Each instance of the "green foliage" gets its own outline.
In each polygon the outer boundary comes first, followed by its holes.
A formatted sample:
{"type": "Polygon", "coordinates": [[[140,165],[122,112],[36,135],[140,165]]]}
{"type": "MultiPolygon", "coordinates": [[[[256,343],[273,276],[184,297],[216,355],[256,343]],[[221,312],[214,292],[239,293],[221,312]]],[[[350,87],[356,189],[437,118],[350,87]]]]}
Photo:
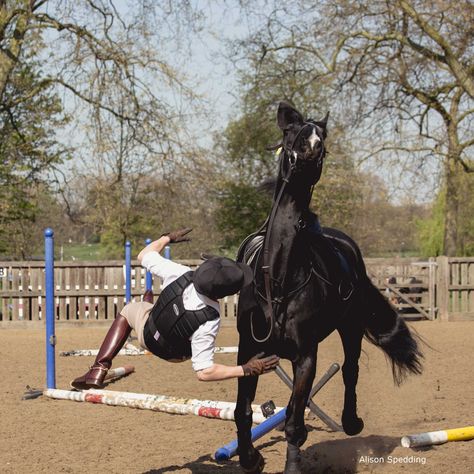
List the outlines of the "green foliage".
{"type": "MultiPolygon", "coordinates": [[[[23,259],[36,258],[40,257],[43,253],[44,249],[43,238],[43,232],[46,227],[51,227],[65,239],[67,235],[68,226],[64,216],[63,210],[56,200],[54,195],[46,185],[40,183],[30,187],[27,197],[26,207],[15,219],[5,220],[0,230],[0,256],[7,257],[14,257],[23,259]]],[[[14,203],[9,207],[19,209],[19,203],[14,203]]],[[[18,190],[16,190],[16,196],[18,196],[18,190]]]]}
{"type": "MultiPolygon", "coordinates": [[[[457,252],[458,255],[470,256],[474,256],[474,173],[469,173],[461,172],[458,177],[459,200],[458,205],[457,252]]],[[[472,169],[474,169],[474,163],[472,159],[469,164],[472,169]]]]}
{"type": "Polygon", "coordinates": [[[69,157],[69,151],[58,144],[55,133],[57,128],[65,124],[67,120],[63,113],[58,97],[51,91],[46,90],[35,95],[31,95],[31,90],[37,87],[39,81],[36,69],[38,65],[32,61],[14,70],[1,98],[0,105],[0,253],[16,256],[31,255],[27,238],[41,209],[37,206],[41,198],[40,194],[50,192],[44,184],[50,171],[69,157]]]}
{"type": "Polygon", "coordinates": [[[423,257],[438,256],[443,254],[444,224],[445,206],[446,192],[442,191],[438,195],[432,208],[431,215],[425,219],[421,219],[416,222],[417,228],[417,236],[419,244],[419,249],[423,257]]]}
{"type": "Polygon", "coordinates": [[[229,166],[226,171],[237,179],[252,184],[256,185],[274,174],[275,160],[273,153],[268,151],[267,147],[278,142],[279,138],[279,132],[276,126],[274,112],[274,107],[263,110],[258,108],[251,110],[240,118],[230,122],[225,131],[222,145],[226,162],[229,166]]]}
{"type": "Polygon", "coordinates": [[[147,191],[145,186],[130,192],[130,176],[124,173],[118,182],[114,175],[105,176],[101,179],[97,178],[90,179],[83,191],[85,198],[85,203],[83,211],[83,219],[99,236],[103,257],[116,259],[123,258],[124,246],[127,240],[143,246],[144,238],[150,231],[150,225],[156,222],[153,216],[147,216],[147,210],[149,209],[147,191]]]}
{"type": "Polygon", "coordinates": [[[218,200],[218,206],[215,215],[218,229],[221,235],[224,247],[229,248],[236,248],[246,236],[256,231],[263,223],[270,209],[271,204],[271,200],[270,196],[259,191],[253,186],[242,183],[226,182],[223,187],[218,200]]]}
{"type": "MultiPolygon", "coordinates": [[[[456,255],[463,256],[474,256],[474,176],[465,172],[460,170],[455,178],[456,186],[458,192],[457,209],[456,255]]],[[[435,256],[442,255],[444,250],[444,231],[446,207],[446,190],[442,189],[436,198],[432,207],[430,216],[417,222],[417,233],[420,249],[424,256],[435,256]]]]}
{"type": "Polygon", "coordinates": [[[326,157],[321,178],[314,190],[312,202],[312,208],[319,214],[322,225],[342,229],[350,234],[354,234],[356,228],[354,220],[354,216],[361,205],[363,200],[363,196],[361,192],[362,180],[362,176],[356,171],[353,163],[347,156],[343,154],[336,156],[331,153],[326,157]]]}
{"type": "Polygon", "coordinates": [[[267,62],[260,64],[258,54],[249,58],[249,69],[241,73],[241,97],[242,111],[241,116],[229,123],[218,145],[225,165],[218,192],[214,217],[217,227],[220,232],[220,243],[228,253],[237,247],[246,236],[256,231],[265,221],[271,206],[271,196],[258,191],[259,186],[270,178],[276,177],[278,162],[273,151],[268,151],[267,147],[278,144],[281,140],[281,130],[277,127],[276,114],[278,103],[282,100],[290,101],[304,113],[316,118],[322,117],[326,111],[316,110],[315,104],[325,107],[320,87],[314,84],[307,84],[303,73],[299,68],[287,70],[287,64],[280,64],[277,55],[269,54],[267,62]],[[284,74],[275,75],[275,71],[285,71],[284,74]]]}

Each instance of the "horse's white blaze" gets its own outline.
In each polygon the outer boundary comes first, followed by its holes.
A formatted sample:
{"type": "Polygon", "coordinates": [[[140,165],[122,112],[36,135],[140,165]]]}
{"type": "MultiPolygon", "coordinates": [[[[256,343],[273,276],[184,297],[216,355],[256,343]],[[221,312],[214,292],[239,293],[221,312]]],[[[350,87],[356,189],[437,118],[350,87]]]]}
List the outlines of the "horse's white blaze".
{"type": "Polygon", "coordinates": [[[310,146],[311,150],[313,150],[316,143],[320,141],[320,139],[316,133],[314,128],[313,128],[311,136],[308,139],[310,146]]]}
{"type": "Polygon", "coordinates": [[[298,156],[297,153],[297,152],[293,151],[293,155],[296,160],[298,156]]]}

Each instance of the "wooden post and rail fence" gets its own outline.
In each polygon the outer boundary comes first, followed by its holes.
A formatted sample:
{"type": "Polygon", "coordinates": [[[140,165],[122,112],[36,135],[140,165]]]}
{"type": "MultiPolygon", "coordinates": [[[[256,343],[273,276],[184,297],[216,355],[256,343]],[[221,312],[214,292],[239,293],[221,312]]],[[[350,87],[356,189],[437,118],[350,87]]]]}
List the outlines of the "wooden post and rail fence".
{"type": "MultiPolygon", "coordinates": [[[[461,257],[449,258],[444,256],[426,260],[415,258],[365,258],[368,274],[379,289],[385,293],[406,319],[422,319],[448,321],[474,320],[474,257],[461,257]]],[[[110,321],[125,304],[125,269],[123,261],[56,262],[54,271],[55,285],[55,306],[56,322],[63,323],[90,324],[110,321]]],[[[0,261],[0,327],[10,327],[44,322],[45,300],[44,261],[30,261],[16,262],[0,261]]],[[[138,300],[145,290],[146,280],[145,271],[137,261],[132,261],[131,298],[138,300]]],[[[235,326],[237,295],[221,300],[221,316],[223,325],[235,326]]],[[[184,260],[180,262],[195,268],[201,260],[184,260]]],[[[155,295],[159,294],[159,279],[155,278],[153,284],[155,295]]]]}

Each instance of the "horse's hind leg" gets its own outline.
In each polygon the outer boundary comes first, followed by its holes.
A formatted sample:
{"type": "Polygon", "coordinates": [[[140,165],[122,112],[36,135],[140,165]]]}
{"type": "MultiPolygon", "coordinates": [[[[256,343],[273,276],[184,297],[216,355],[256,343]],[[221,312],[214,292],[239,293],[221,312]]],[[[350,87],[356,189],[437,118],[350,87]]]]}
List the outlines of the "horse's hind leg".
{"type": "MultiPolygon", "coordinates": [[[[258,377],[254,376],[247,376],[238,378],[238,394],[236,408],[234,413],[235,421],[237,428],[238,448],[239,460],[241,466],[244,471],[250,473],[258,473],[262,472],[264,465],[264,460],[259,451],[254,448],[251,439],[252,415],[252,409],[251,405],[255,397],[256,390],[258,381],[258,377]]],[[[249,357],[241,359],[240,348],[239,351],[239,364],[247,362],[249,357]]]]}
{"type": "Polygon", "coordinates": [[[300,463],[300,448],[306,440],[307,436],[307,431],[304,420],[304,414],[316,369],[316,358],[317,346],[314,351],[314,354],[298,358],[293,364],[294,381],[293,382],[293,391],[287,408],[285,432],[288,445],[287,448],[287,458],[285,466],[285,474],[295,474],[301,472],[300,463]]]}
{"type": "Polygon", "coordinates": [[[363,335],[363,329],[354,325],[348,325],[338,329],[342,341],[345,359],[342,369],[343,380],[345,386],[344,401],[344,405],[342,417],[342,423],[345,433],[349,435],[355,435],[361,432],[364,426],[363,420],[357,416],[357,403],[356,386],[358,381],[359,365],[358,363],[361,351],[361,343],[363,335]]]}

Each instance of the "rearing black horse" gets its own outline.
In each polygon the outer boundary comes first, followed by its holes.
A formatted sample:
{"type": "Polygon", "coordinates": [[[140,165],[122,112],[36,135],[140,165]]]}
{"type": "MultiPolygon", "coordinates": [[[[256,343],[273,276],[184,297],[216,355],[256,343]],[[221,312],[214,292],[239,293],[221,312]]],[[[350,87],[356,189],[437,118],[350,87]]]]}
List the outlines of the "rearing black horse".
{"type": "MultiPolygon", "coordinates": [[[[293,391],[287,407],[285,432],[288,445],[285,473],[300,473],[300,447],[308,437],[304,421],[304,412],[315,374],[318,344],[337,328],[340,335],[345,356],[342,372],[345,389],[342,423],[345,432],[350,435],[358,434],[363,428],[363,421],[357,416],[356,389],[361,342],[364,336],[382,349],[391,361],[395,381],[399,383],[407,373],[421,373],[421,354],[417,342],[404,322],[368,278],[360,251],[355,243],[345,234],[334,229],[320,228],[316,217],[309,209],[313,187],[320,178],[325,151],[327,117],[322,121],[304,120],[301,114],[288,104],[282,102],[279,106],[277,118],[279,127],[283,133],[278,174],[271,213],[263,229],[244,241],[239,252],[238,259],[252,265],[255,273],[254,285],[244,288],[240,293],[237,324],[240,336],[238,363],[244,363],[257,353],[276,354],[292,362],[294,381],[293,391]]],[[[258,377],[245,377],[238,380],[238,397],[235,416],[238,432],[239,458],[243,471],[255,473],[262,472],[264,459],[251,443],[250,433],[252,418],[251,404],[255,396],[258,377]]]]}

